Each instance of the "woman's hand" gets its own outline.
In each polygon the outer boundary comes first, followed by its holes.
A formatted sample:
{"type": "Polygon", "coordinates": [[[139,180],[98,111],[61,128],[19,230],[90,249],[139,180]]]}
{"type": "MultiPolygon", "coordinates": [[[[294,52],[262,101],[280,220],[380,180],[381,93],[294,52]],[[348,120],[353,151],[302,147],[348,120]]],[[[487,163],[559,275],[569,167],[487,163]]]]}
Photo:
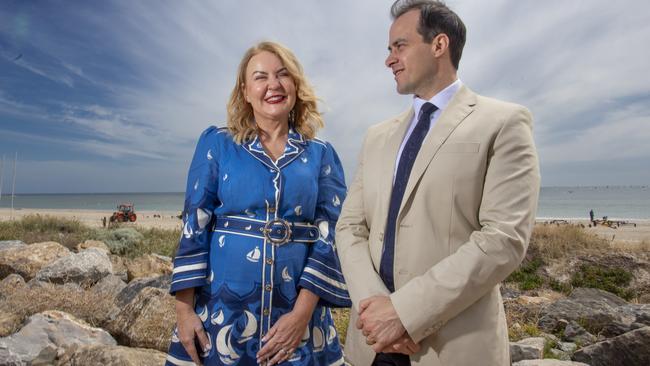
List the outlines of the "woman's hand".
{"type": "Polygon", "coordinates": [[[257,355],[257,364],[267,361],[267,366],[271,366],[287,360],[291,357],[298,346],[310,321],[319,297],[310,291],[304,288],[300,290],[292,311],[281,316],[262,339],[265,344],[257,355]]]}
{"type": "Polygon", "coordinates": [[[186,289],[177,292],[176,297],[177,334],[180,341],[188,354],[197,365],[201,365],[200,359],[195,344],[195,339],[199,339],[198,340],[203,352],[207,351],[212,347],[205,332],[202,322],[194,310],[193,305],[194,289],[186,289]]]}

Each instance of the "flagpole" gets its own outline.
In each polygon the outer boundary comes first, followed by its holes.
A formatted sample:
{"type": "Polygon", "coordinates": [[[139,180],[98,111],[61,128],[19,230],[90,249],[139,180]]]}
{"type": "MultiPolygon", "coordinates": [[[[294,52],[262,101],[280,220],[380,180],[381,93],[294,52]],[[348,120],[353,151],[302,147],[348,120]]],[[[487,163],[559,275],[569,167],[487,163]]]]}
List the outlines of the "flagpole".
{"type": "Polygon", "coordinates": [[[11,205],[11,220],[13,220],[14,206],[15,187],[16,173],[17,156],[17,152],[16,151],[15,156],[14,162],[13,177],[12,192],[11,205]]]}
{"type": "Polygon", "coordinates": [[[0,162],[0,205],[1,205],[3,180],[3,175],[4,163],[5,157],[3,153],[2,158],[2,159],[0,162]]]}

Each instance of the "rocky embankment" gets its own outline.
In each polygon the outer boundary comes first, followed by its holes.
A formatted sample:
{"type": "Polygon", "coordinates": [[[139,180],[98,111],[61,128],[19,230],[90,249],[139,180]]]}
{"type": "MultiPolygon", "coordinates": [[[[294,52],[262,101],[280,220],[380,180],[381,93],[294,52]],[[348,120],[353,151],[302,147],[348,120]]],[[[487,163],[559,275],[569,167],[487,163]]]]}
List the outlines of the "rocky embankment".
{"type": "Polygon", "coordinates": [[[511,358],[514,366],[537,365],[641,366],[650,364],[650,306],[648,302],[650,291],[650,264],[647,259],[648,253],[611,252],[578,256],[554,262],[547,266],[541,266],[534,272],[545,282],[549,283],[565,293],[542,287],[532,291],[519,291],[516,285],[508,283],[501,288],[509,320],[511,338],[519,338],[510,344],[511,358]],[[596,288],[570,287],[584,283],[594,283],[610,291],[606,291],[596,288]],[[629,301],[613,293],[628,297],[629,301]]]}
{"type": "Polygon", "coordinates": [[[170,258],[154,255],[145,255],[132,260],[112,255],[103,242],[87,241],[71,250],[55,242],[28,244],[18,241],[0,241],[0,365],[163,365],[175,321],[173,299],[168,293],[172,266],[170,258]]]}

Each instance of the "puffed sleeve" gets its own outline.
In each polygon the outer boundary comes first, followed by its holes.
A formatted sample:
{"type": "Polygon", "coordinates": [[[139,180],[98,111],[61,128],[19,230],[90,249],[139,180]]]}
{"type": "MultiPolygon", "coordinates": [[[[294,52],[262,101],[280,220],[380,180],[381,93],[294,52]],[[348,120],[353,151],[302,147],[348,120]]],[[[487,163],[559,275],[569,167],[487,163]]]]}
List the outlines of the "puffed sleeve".
{"type": "Polygon", "coordinates": [[[318,197],[315,215],[315,222],[318,226],[321,234],[319,240],[310,247],[310,252],[304,269],[299,281],[298,286],[309,290],[320,297],[319,304],[324,306],[335,307],[350,307],[351,303],[335,247],[335,227],[341,210],[341,206],[346,194],[346,189],[343,168],[335,151],[331,145],[327,143],[322,157],[318,188],[318,197]]]}
{"type": "Polygon", "coordinates": [[[210,127],[202,133],[197,144],[193,159],[189,169],[183,215],[183,228],[177,252],[173,262],[173,269],[170,293],[174,295],[178,291],[183,289],[202,286],[206,284],[209,255],[210,230],[213,210],[219,203],[217,195],[218,171],[217,140],[218,130],[214,127],[210,127]]]}

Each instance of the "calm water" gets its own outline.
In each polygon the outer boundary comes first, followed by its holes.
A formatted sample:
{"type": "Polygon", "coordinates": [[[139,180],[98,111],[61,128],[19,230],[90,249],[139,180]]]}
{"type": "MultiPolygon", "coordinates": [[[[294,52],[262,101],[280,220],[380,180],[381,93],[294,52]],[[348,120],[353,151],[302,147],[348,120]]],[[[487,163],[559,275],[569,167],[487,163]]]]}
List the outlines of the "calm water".
{"type": "MultiPolygon", "coordinates": [[[[545,187],[541,190],[537,217],[542,218],[588,218],[588,213],[590,209],[594,210],[596,217],[601,217],[606,215],[610,218],[627,219],[650,219],[650,186],[605,186],[603,187],[545,187]]],[[[16,195],[14,204],[16,208],[80,209],[107,210],[113,210],[119,202],[133,202],[137,210],[169,211],[174,212],[182,210],[184,195],[180,193],[116,193],[112,194],[36,194],[16,195]]],[[[0,206],[6,208],[10,207],[10,197],[3,194],[0,206]]]]}

